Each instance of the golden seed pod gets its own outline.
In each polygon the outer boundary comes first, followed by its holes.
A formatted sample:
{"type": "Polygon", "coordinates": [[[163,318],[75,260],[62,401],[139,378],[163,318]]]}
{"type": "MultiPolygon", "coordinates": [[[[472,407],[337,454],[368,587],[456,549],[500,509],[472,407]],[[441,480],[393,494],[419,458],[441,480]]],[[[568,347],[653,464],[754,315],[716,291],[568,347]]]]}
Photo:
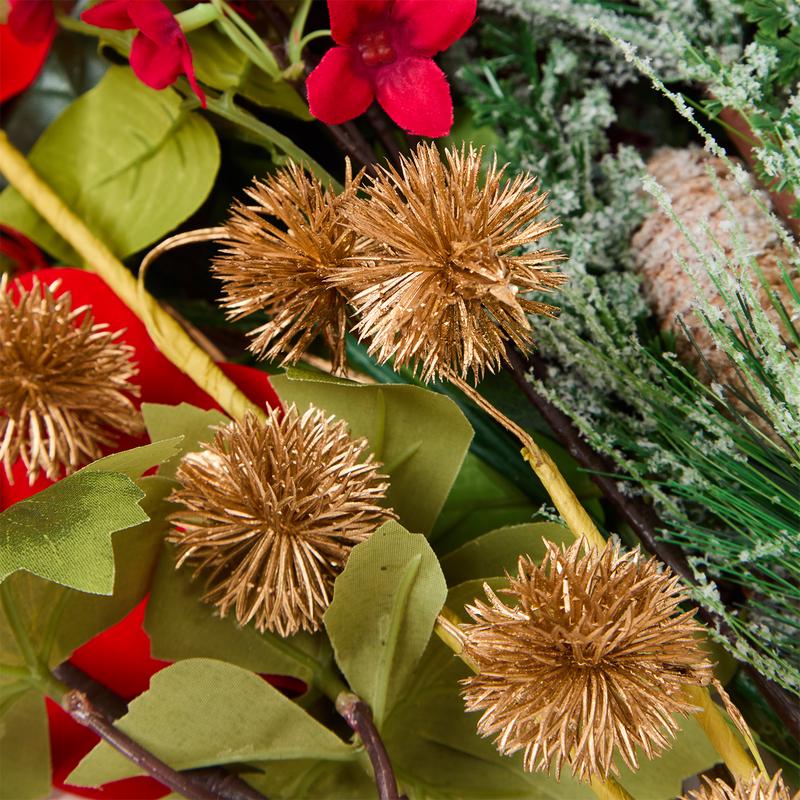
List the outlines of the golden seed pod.
{"type": "Polygon", "coordinates": [[[133,348],[118,341],[123,331],[109,332],[107,324],[95,324],[87,305],[73,309],[69,292],[58,294],[59,280],[47,286],[35,279],[30,290],[17,290],[18,300],[14,301],[7,275],[0,277],[0,456],[9,480],[15,460],[20,459],[26,466],[29,482],[33,483],[42,472],[50,479],[58,479],[60,472],[69,473],[102,456],[104,447],[111,447],[117,442],[118,434],[137,434],[143,431],[142,418],[129,396],[139,394],[139,387],[130,380],[139,371],[132,360],[133,348]]]}
{"type": "Polygon", "coordinates": [[[347,295],[344,288],[332,285],[329,280],[344,265],[358,259],[363,250],[363,241],[347,223],[344,210],[359,185],[360,175],[352,180],[348,166],[344,192],[338,195],[296,164],[291,162],[263,181],[256,180],[246,192],[253,204],[236,202],[226,225],[223,254],[215,259],[212,270],[224,285],[223,306],[229,319],[238,320],[258,312],[267,313],[269,320],[252,331],[251,350],[260,357],[274,359],[283,365],[293,364],[303,355],[317,336],[321,335],[331,352],[335,372],[345,370],[345,335],[347,328],[347,295]]]}
{"type": "Polygon", "coordinates": [[[790,791],[782,779],[780,770],[771,779],[756,773],[748,780],[737,779],[735,787],[731,787],[726,783],[719,779],[713,781],[705,778],[705,784],[700,789],[691,791],[682,800],[800,800],[800,791],[790,797],[790,791]]]}
{"type": "Polygon", "coordinates": [[[461,626],[466,636],[465,651],[479,667],[479,673],[463,682],[467,711],[483,710],[478,726],[479,734],[496,736],[496,747],[506,755],[523,749],[525,770],[559,774],[565,762],[581,781],[617,772],[613,756],[617,751],[630,769],[638,768],[635,748],[640,746],[650,759],[666,748],[679,727],[671,714],[693,710],[682,693],[686,684],[707,684],[712,676],[711,665],[695,638],[701,627],[692,619],[694,612],[680,613],[677,606],[685,597],[678,588],[678,577],[660,569],[656,559],[644,560],[638,550],[625,553],[610,542],[602,552],[590,549],[584,540],[566,548],[547,543],[547,553],[540,566],[527,557],[520,557],[517,574],[501,592],[511,600],[507,605],[485,584],[488,604],[477,599],[467,610],[475,623],[461,626]]]}
{"type": "Polygon", "coordinates": [[[482,152],[472,149],[446,150],[444,163],[434,144],[421,144],[411,156],[403,159],[400,173],[391,167],[381,168],[366,189],[367,199],[351,199],[347,213],[354,227],[368,238],[370,260],[349,267],[332,280],[354,292],[351,302],[360,317],[356,331],[369,345],[369,352],[383,362],[393,358],[395,367],[409,366],[418,371],[423,381],[456,373],[464,378],[471,369],[479,380],[485,370],[495,371],[504,359],[507,340],[524,349],[533,343],[526,312],[555,316],[557,308],[525,297],[528,292],[549,292],[563,283],[566,276],[549,270],[549,265],[563,259],[563,255],[545,249],[518,253],[558,226],[556,221],[538,219],[546,206],[546,195],[538,191],[534,178],[526,174],[508,180],[495,161],[484,174],[481,165],[482,152]]]}
{"type": "Polygon", "coordinates": [[[344,567],[352,547],[366,539],[384,522],[396,516],[381,505],[389,485],[372,455],[363,458],[368,446],[366,438],[350,439],[346,423],[311,407],[301,416],[293,404],[284,411],[274,408],[264,422],[251,414],[218,429],[213,441],[200,452],[185,455],[176,475],[181,485],[170,498],[184,507],[170,517],[175,527],[167,539],[177,545],[177,567],[187,564],[206,579],[205,601],[214,604],[224,618],[231,609],[242,626],[254,619],[257,628],[289,636],[300,630],[317,631],[331,598],[334,580],[344,567]]]}

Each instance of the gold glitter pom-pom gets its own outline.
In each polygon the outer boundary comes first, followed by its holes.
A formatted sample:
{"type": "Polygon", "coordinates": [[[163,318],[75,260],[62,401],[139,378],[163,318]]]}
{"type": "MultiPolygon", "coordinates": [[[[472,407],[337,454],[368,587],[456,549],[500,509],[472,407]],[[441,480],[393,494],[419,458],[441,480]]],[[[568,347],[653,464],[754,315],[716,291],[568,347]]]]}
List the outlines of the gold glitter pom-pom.
{"type": "Polygon", "coordinates": [[[256,181],[246,192],[253,204],[236,203],[226,226],[223,254],[214,260],[213,270],[224,284],[223,305],[230,320],[237,320],[264,311],[271,319],[252,331],[251,350],[259,356],[277,360],[283,365],[295,363],[305,352],[316,337],[321,334],[331,352],[335,372],[345,370],[345,335],[347,327],[347,298],[342,288],[335,287],[328,281],[343,265],[357,258],[362,248],[361,239],[346,222],[343,210],[358,187],[361,177],[351,178],[349,166],[344,191],[338,195],[296,164],[291,162],[264,181],[256,181]]]}
{"type": "Polygon", "coordinates": [[[69,292],[57,295],[60,281],[55,281],[50,286],[34,281],[29,291],[19,290],[19,300],[15,304],[5,274],[0,280],[0,456],[9,479],[14,462],[21,458],[32,484],[42,471],[49,479],[56,479],[61,471],[69,473],[102,456],[104,447],[114,446],[118,433],[137,434],[144,430],[141,417],[129,396],[138,395],[139,387],[129,381],[138,371],[132,360],[133,348],[117,341],[123,331],[109,332],[107,324],[96,324],[86,306],[73,309],[69,292]]]}
{"type": "Polygon", "coordinates": [[[526,770],[559,773],[566,762],[581,781],[618,771],[612,757],[617,750],[630,768],[638,768],[635,747],[640,746],[650,759],[663,750],[679,728],[671,713],[693,710],[682,694],[684,685],[709,683],[712,666],[694,638],[701,627],[691,619],[694,612],[676,613],[683,596],[677,588],[678,578],[660,570],[655,559],[643,560],[638,550],[624,553],[610,543],[602,552],[587,548],[583,540],[566,549],[547,542],[547,554],[540,566],[527,557],[520,557],[518,577],[509,577],[509,587],[501,592],[513,600],[508,606],[486,585],[488,604],[478,600],[466,608],[475,623],[461,626],[466,637],[465,652],[477,665],[480,673],[463,681],[467,711],[484,710],[477,727],[482,735],[497,735],[496,745],[504,755],[523,750],[526,770]]]}
{"type": "Polygon", "coordinates": [[[508,180],[494,162],[483,174],[480,152],[472,148],[446,151],[444,164],[435,145],[420,145],[409,159],[403,159],[401,172],[382,167],[367,189],[368,199],[352,201],[348,212],[354,226],[370,240],[370,262],[348,270],[337,281],[349,282],[355,294],[351,302],[361,317],[356,330],[369,344],[369,351],[383,363],[393,357],[395,367],[408,365],[419,371],[423,381],[457,372],[463,378],[471,368],[479,380],[485,370],[495,371],[504,359],[507,339],[524,349],[531,344],[531,331],[526,312],[554,316],[557,308],[522,297],[525,293],[550,291],[564,282],[565,276],[548,270],[547,265],[563,259],[560,254],[546,250],[517,253],[557,227],[555,220],[536,220],[546,207],[546,195],[538,192],[534,178],[526,174],[508,180]]]}
{"type": "Polygon", "coordinates": [[[346,423],[312,407],[301,416],[293,405],[284,412],[275,408],[263,422],[251,414],[218,430],[212,443],[200,452],[186,454],[176,474],[181,486],[170,498],[185,507],[170,518],[176,527],[168,537],[178,548],[178,568],[186,562],[207,579],[204,600],[217,606],[222,617],[232,610],[241,625],[255,619],[256,626],[288,637],[301,629],[316,631],[330,602],[334,579],[342,570],[352,547],[369,537],[383,523],[396,515],[380,505],[389,487],[372,455],[361,460],[368,445],[364,438],[350,439],[346,423]]]}
{"type": "Polygon", "coordinates": [[[748,780],[737,779],[736,784],[733,788],[720,779],[713,781],[705,779],[705,784],[701,789],[691,791],[683,800],[800,800],[800,792],[796,792],[791,798],[789,790],[782,779],[780,770],[770,779],[757,773],[748,780]]]}

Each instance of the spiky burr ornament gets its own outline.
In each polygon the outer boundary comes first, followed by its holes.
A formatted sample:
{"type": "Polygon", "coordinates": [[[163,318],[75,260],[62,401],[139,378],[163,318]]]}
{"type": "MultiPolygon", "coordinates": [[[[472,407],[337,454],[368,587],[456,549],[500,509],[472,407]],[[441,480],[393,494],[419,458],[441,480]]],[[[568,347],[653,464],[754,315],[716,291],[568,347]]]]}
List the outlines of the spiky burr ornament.
{"type": "Polygon", "coordinates": [[[612,760],[617,751],[630,768],[637,768],[637,745],[651,758],[663,750],[679,728],[671,714],[693,710],[682,694],[684,685],[709,683],[712,667],[695,638],[701,627],[691,619],[694,612],[680,613],[677,606],[684,596],[678,589],[678,578],[660,570],[655,559],[643,560],[638,550],[626,553],[610,543],[601,553],[580,541],[566,549],[547,542],[547,553],[540,566],[527,557],[520,557],[517,577],[509,577],[505,603],[485,584],[488,603],[478,600],[466,608],[475,623],[464,625],[465,651],[480,671],[463,682],[467,710],[484,712],[477,725],[482,736],[496,736],[496,745],[504,755],[523,750],[525,769],[558,774],[566,762],[581,781],[618,771],[612,760]]]}
{"type": "Polygon", "coordinates": [[[223,305],[230,319],[237,320],[258,312],[267,313],[269,320],[252,331],[251,350],[259,356],[276,360],[285,365],[295,363],[318,335],[322,336],[332,354],[334,369],[340,373],[345,367],[345,335],[347,328],[347,291],[330,283],[343,264],[356,262],[363,249],[362,239],[347,223],[344,210],[357,188],[361,178],[351,178],[348,164],[344,191],[338,195],[293,162],[263,181],[256,180],[246,192],[253,204],[236,203],[225,227],[223,254],[215,260],[213,269],[224,285],[223,305]]]}
{"type": "Polygon", "coordinates": [[[422,145],[408,158],[403,159],[401,169],[378,167],[377,175],[366,188],[367,199],[352,199],[347,212],[352,224],[369,239],[369,261],[349,268],[332,279],[355,293],[351,301],[359,317],[357,331],[381,363],[393,358],[395,367],[409,366],[419,371],[423,381],[456,373],[463,378],[472,369],[479,380],[484,372],[497,370],[505,357],[505,345],[509,341],[524,349],[531,344],[531,329],[525,313],[555,315],[557,308],[525,297],[526,293],[552,291],[566,279],[548,268],[563,257],[547,249],[521,252],[558,226],[553,219],[539,219],[546,206],[546,196],[537,190],[534,178],[526,174],[508,180],[495,162],[483,172],[480,150],[446,150],[444,163],[435,145],[422,145]]]}
{"type": "Polygon", "coordinates": [[[104,448],[115,445],[119,434],[137,434],[143,431],[142,419],[131,398],[140,392],[131,379],[138,371],[132,359],[133,348],[118,341],[123,331],[111,332],[106,324],[95,324],[89,307],[73,308],[70,293],[59,293],[59,280],[47,285],[34,280],[29,291],[10,287],[5,274],[0,280],[0,458],[10,479],[14,461],[23,460],[31,484],[42,473],[54,480],[62,473],[69,473],[102,456],[104,448]]]}
{"type": "Polygon", "coordinates": [[[284,411],[273,409],[264,422],[251,414],[218,429],[213,441],[200,452],[186,454],[176,474],[181,486],[170,498],[184,507],[171,516],[175,527],[168,539],[177,545],[178,567],[187,564],[206,579],[205,601],[215,605],[223,617],[231,610],[242,625],[254,620],[257,628],[288,636],[302,629],[316,631],[330,602],[334,579],[342,570],[352,547],[369,537],[383,522],[394,517],[392,510],[382,507],[388,485],[372,455],[363,458],[368,446],[366,439],[350,439],[346,423],[311,407],[301,416],[293,405],[284,411]]]}
{"type": "Polygon", "coordinates": [[[698,790],[691,791],[683,800],[800,800],[800,791],[790,797],[790,791],[782,779],[780,770],[771,779],[756,773],[748,780],[739,779],[733,788],[720,779],[712,781],[705,778],[705,785],[698,790]]]}

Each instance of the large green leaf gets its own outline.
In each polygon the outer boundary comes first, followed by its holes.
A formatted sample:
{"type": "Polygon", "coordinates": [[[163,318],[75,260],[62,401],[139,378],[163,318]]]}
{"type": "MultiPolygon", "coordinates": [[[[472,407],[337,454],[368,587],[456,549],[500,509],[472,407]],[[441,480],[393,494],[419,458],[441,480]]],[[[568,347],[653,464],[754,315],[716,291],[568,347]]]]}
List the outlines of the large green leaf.
{"type": "Polygon", "coordinates": [[[145,625],[151,639],[153,656],[167,660],[200,657],[222,659],[258,673],[287,674],[309,681],[319,662],[322,637],[314,637],[302,632],[288,639],[267,632],[261,635],[252,624],[241,628],[233,617],[220,618],[214,607],[200,601],[203,590],[202,577],[193,583],[190,569],[176,570],[172,546],[165,546],[153,579],[150,599],[148,603],[145,625]]]}
{"type": "Polygon", "coordinates": [[[83,471],[68,477],[27,499],[13,505],[0,514],[0,581],[20,569],[65,586],[96,594],[111,594],[114,586],[114,561],[111,534],[146,521],[148,517],[139,504],[145,493],[127,476],[116,473],[83,471]]]}
{"type": "Polygon", "coordinates": [[[194,67],[198,78],[201,82],[220,90],[234,90],[248,99],[264,107],[279,109],[305,120],[313,119],[308,108],[294,87],[285,80],[274,80],[251,62],[241,50],[233,46],[229,38],[212,26],[206,26],[186,34],[192,50],[194,67]]]}
{"type": "MultiPolygon", "coordinates": [[[[174,768],[182,770],[212,765],[241,762],[304,759],[348,761],[355,757],[355,750],[257,675],[225,662],[207,659],[192,659],[176,663],[153,676],[149,690],[131,702],[128,713],[117,722],[118,727],[174,768]]],[[[96,785],[141,773],[138,767],[104,742],[96,746],[69,777],[70,782],[79,785],[96,785]]]]}
{"type": "MultiPolygon", "coordinates": [[[[189,217],[208,196],[219,166],[219,147],[213,128],[200,114],[182,111],[180,95],[170,88],[158,92],[143,85],[127,67],[111,67],[96,87],[76,100],[40,137],[29,156],[32,165],[70,208],[120,259],[149,245],[189,217]]],[[[25,233],[60,261],[79,265],[80,257],[11,186],[0,195],[0,220],[25,233]]]]}
{"type": "Polygon", "coordinates": [[[47,796],[51,790],[50,752],[47,717],[43,698],[34,691],[28,691],[17,698],[0,719],[0,800],[33,800],[47,796]]]}
{"type": "MultiPolygon", "coordinates": [[[[94,595],[63,587],[25,572],[18,572],[8,578],[8,585],[15,601],[15,606],[25,628],[38,651],[45,651],[50,665],[54,666],[69,657],[72,652],[95,635],[123,618],[146,595],[167,524],[165,517],[171,505],[164,501],[174,484],[160,477],[145,477],[138,482],[146,495],[141,505],[150,518],[148,522],[113,534],[113,549],[115,565],[114,592],[111,596],[94,595]]],[[[23,660],[3,614],[0,609],[0,662],[8,664],[22,664],[23,660]]]]}
{"type": "Polygon", "coordinates": [[[360,763],[301,760],[266,763],[261,773],[248,775],[248,782],[271,800],[379,800],[374,780],[360,763]]]}
{"type": "Polygon", "coordinates": [[[144,403],[141,408],[147,430],[151,440],[156,441],[172,436],[182,436],[181,445],[173,457],[162,461],[158,471],[161,476],[174,477],[181,457],[185,454],[198,449],[200,444],[209,441],[213,438],[213,427],[230,421],[228,417],[216,410],[204,410],[186,403],[173,406],[169,405],[144,403]]]}
{"type": "Polygon", "coordinates": [[[430,537],[433,547],[440,553],[446,553],[478,536],[491,530],[506,526],[531,522],[538,514],[539,506],[506,478],[485,462],[470,453],[465,460],[430,537]]]}
{"type": "Polygon", "coordinates": [[[468,542],[444,557],[441,562],[441,566],[449,585],[454,585],[472,579],[516,573],[519,555],[528,555],[538,562],[545,556],[544,538],[557,543],[571,544],[574,540],[572,533],[565,526],[551,522],[542,522],[508,526],[491,531],[468,542]]]}
{"type": "Polygon", "coordinates": [[[451,400],[429,390],[405,385],[358,385],[329,380],[319,374],[292,370],[285,374],[271,377],[271,382],[283,403],[295,403],[301,412],[312,404],[348,421],[352,436],[366,436],[377,459],[382,462],[390,478],[389,503],[399,515],[401,523],[409,530],[429,534],[458,473],[472,438],[472,430],[463,415],[451,400]]]}
{"type": "Polygon", "coordinates": [[[353,689],[370,707],[379,729],[408,681],[430,638],[434,622],[446,598],[446,584],[435,555],[423,535],[409,533],[395,522],[382,525],[370,538],[353,549],[344,570],[335,580],[333,600],[324,617],[325,626],[333,646],[337,662],[353,689]]]}

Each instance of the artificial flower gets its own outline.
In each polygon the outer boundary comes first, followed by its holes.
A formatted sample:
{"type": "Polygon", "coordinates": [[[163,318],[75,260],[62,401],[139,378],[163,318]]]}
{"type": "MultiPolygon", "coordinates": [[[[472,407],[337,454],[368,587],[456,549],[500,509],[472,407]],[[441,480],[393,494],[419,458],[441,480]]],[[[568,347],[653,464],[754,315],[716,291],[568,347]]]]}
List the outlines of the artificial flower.
{"type": "Polygon", "coordinates": [[[34,81],[42,67],[49,51],[56,32],[55,14],[52,0],[11,0],[7,23],[0,26],[0,103],[23,91],[34,81]]]}
{"type": "Polygon", "coordinates": [[[138,29],[131,46],[130,59],[131,68],[138,78],[149,87],[160,90],[170,86],[181,74],[185,74],[194,92],[204,108],[206,104],[205,96],[196,79],[192,59],[192,53],[185,36],[174,16],[161,0],[106,0],[83,12],[80,19],[98,27],[119,30],[138,29]]]}
{"type": "Polygon", "coordinates": [[[363,114],[375,99],[398,125],[414,135],[437,137],[448,135],[453,123],[453,105],[447,78],[432,59],[435,54],[446,49],[464,34],[475,18],[477,0],[450,0],[446,3],[429,0],[328,0],[332,36],[337,46],[328,51],[306,81],[310,113],[327,124],[340,124],[363,114]]]}
{"type": "Polygon", "coordinates": [[[42,252],[31,239],[15,229],[6,225],[0,224],[0,269],[6,268],[17,274],[35,269],[40,269],[47,267],[47,262],[42,252]]]}
{"type": "MultiPolygon", "coordinates": [[[[139,395],[131,398],[137,408],[143,402],[170,404],[185,402],[205,409],[218,408],[217,404],[159,352],[147,333],[145,326],[99,277],[86,271],[66,268],[52,268],[25,273],[9,284],[9,292],[29,291],[36,282],[48,286],[58,285],[53,291],[56,296],[69,291],[73,308],[89,306],[96,322],[107,323],[111,331],[122,331],[119,341],[131,349],[139,372],[131,379],[138,387],[139,395]]],[[[143,602],[122,621],[95,637],[73,653],[70,661],[127,701],[147,689],[151,675],[169,663],[151,658],[149,640],[142,627],[145,603],[143,602]]],[[[114,800],[145,800],[165,796],[169,791],[147,776],[115,782],[100,789],[86,789],[65,784],[66,778],[77,764],[98,742],[97,736],[73,720],[56,704],[48,703],[54,785],[71,793],[114,800]]],[[[247,367],[224,363],[219,366],[252,401],[260,406],[277,407],[280,403],[264,372],[247,367]]],[[[53,481],[42,474],[30,485],[27,479],[25,464],[20,458],[13,466],[13,484],[0,469],[0,510],[51,485],[53,481]]],[[[145,443],[145,439],[122,435],[115,448],[124,449],[145,443]]],[[[271,677],[272,684],[281,681],[271,677]]]]}

